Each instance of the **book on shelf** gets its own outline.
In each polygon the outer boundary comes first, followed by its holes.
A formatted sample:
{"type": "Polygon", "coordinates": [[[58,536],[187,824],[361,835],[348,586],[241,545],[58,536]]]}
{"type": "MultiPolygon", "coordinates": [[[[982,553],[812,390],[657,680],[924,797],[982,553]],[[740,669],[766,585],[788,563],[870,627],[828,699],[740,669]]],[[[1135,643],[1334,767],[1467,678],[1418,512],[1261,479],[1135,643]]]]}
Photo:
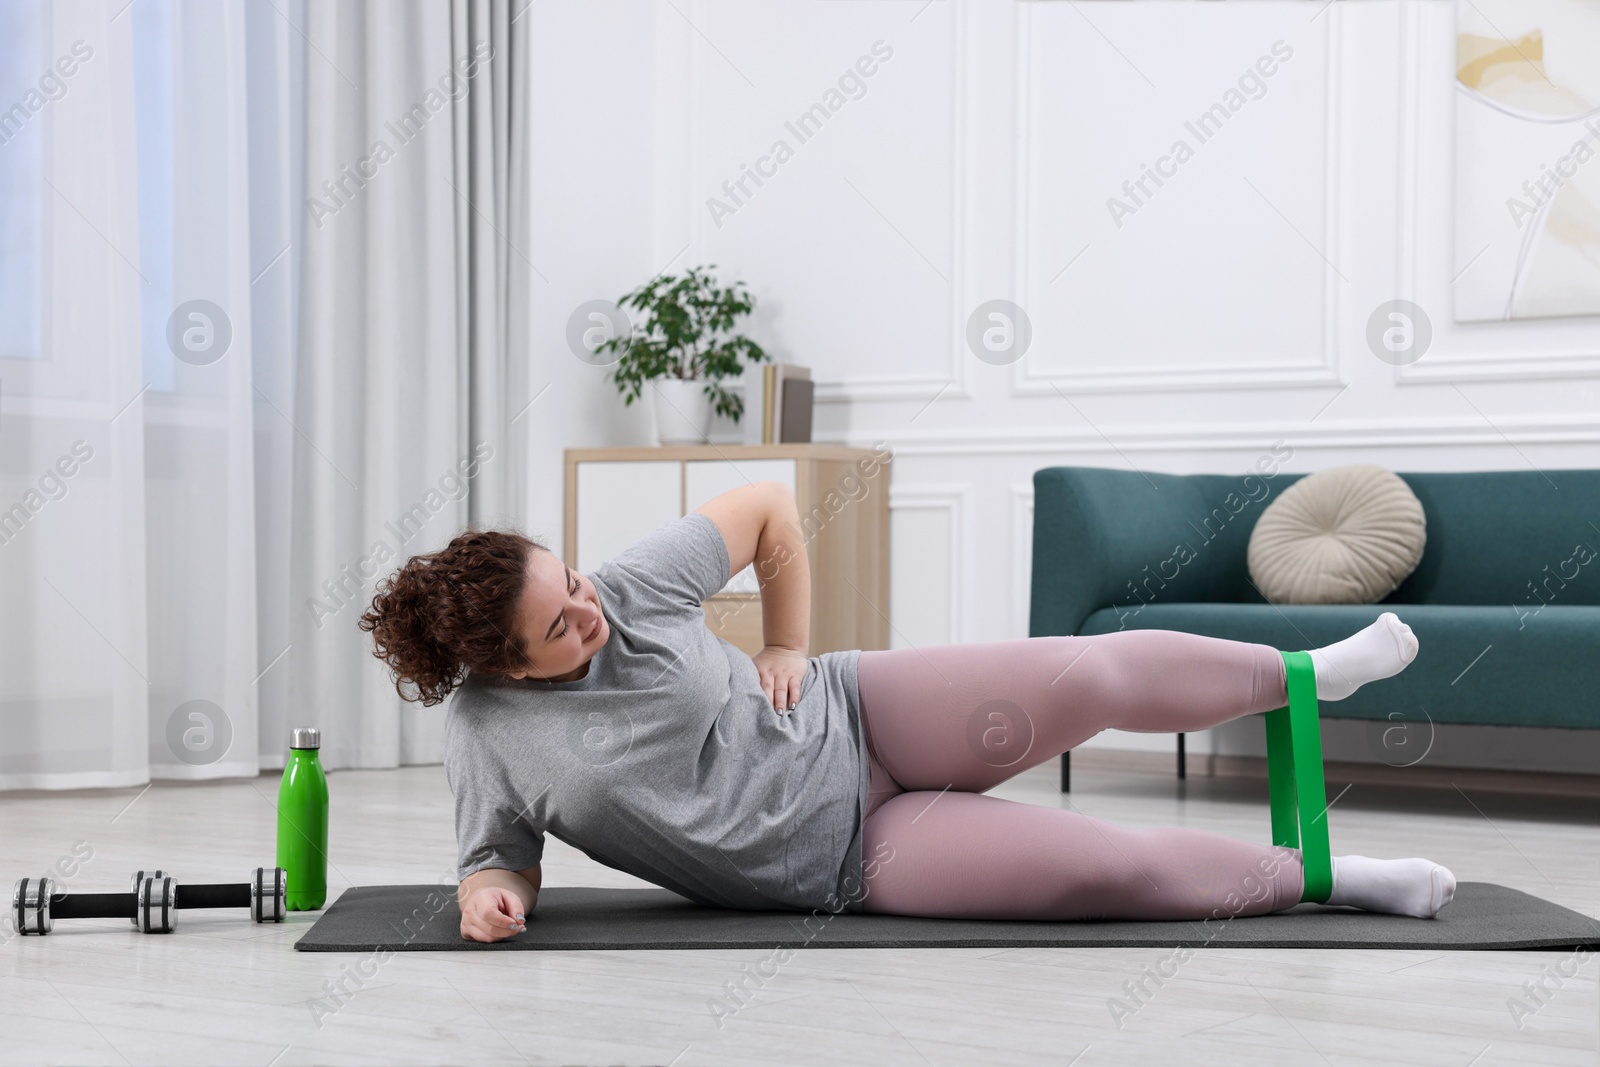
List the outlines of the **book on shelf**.
{"type": "Polygon", "coordinates": [[[790,363],[762,365],[761,388],[762,415],[760,443],[767,444],[811,442],[812,437],[812,420],[814,384],[810,378],[809,367],[790,363]]]}

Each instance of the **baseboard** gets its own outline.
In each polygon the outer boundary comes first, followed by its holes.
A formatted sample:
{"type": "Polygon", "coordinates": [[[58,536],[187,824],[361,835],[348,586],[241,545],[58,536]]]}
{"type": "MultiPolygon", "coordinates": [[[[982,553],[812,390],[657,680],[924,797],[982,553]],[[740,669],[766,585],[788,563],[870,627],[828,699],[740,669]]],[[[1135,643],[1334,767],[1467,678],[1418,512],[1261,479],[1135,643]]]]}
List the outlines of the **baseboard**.
{"type": "MultiPolygon", "coordinates": [[[[1356,783],[1450,789],[1457,786],[1481,791],[1600,799],[1600,775],[1592,775],[1478,768],[1426,766],[1394,767],[1385,764],[1344,761],[1324,761],[1324,775],[1327,782],[1356,783]]],[[[1073,771],[1090,768],[1131,771],[1176,778],[1176,757],[1171,753],[1094,748],[1073,751],[1073,771]]],[[[1186,767],[1189,776],[1267,779],[1267,767],[1265,757],[1190,753],[1186,767]]]]}

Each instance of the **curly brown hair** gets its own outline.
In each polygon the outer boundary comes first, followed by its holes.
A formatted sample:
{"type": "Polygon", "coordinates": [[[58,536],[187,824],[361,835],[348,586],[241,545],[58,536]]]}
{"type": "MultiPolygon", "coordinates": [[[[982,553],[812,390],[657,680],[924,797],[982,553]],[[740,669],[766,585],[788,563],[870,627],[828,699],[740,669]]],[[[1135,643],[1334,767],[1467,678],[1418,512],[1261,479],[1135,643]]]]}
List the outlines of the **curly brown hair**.
{"type": "Polygon", "coordinates": [[[374,655],[390,665],[401,698],[431,706],[442,702],[471,669],[503,674],[529,665],[516,631],[516,606],[525,588],[527,563],[533,550],[550,551],[546,546],[517,532],[469,530],[458,535],[442,551],[414,556],[378,586],[370,607],[357,624],[374,635],[374,655]]]}

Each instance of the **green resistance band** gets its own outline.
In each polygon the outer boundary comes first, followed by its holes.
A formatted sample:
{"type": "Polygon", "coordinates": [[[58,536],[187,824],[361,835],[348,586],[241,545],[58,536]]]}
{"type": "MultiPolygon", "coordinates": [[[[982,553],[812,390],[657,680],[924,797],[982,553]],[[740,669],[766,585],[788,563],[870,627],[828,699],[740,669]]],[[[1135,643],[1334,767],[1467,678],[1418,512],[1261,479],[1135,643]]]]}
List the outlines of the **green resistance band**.
{"type": "Polygon", "coordinates": [[[1265,713],[1273,845],[1301,849],[1304,877],[1303,902],[1324,903],[1332,892],[1332,871],[1314,667],[1309,653],[1302,651],[1281,651],[1286,670],[1288,706],[1265,713]]]}

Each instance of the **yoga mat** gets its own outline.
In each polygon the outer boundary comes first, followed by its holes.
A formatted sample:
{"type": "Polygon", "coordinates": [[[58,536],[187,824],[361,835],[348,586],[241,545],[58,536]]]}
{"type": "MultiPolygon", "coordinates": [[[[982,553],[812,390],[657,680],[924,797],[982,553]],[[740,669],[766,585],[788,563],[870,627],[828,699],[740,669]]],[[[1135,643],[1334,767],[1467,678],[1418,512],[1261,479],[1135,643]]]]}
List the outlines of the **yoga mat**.
{"type": "Polygon", "coordinates": [[[1272,915],[1217,920],[1053,922],[962,920],[819,912],[754,912],[701,907],[662,888],[545,888],[522,933],[504,942],[482,943],[461,938],[454,885],[356,886],[344,892],[294,946],[300,951],[585,950],[811,947],[842,948],[1174,947],[1429,949],[1447,950],[1600,948],[1600,924],[1580,913],[1493,883],[1461,882],[1451,903],[1435,919],[1421,919],[1306,903],[1272,915]]]}

